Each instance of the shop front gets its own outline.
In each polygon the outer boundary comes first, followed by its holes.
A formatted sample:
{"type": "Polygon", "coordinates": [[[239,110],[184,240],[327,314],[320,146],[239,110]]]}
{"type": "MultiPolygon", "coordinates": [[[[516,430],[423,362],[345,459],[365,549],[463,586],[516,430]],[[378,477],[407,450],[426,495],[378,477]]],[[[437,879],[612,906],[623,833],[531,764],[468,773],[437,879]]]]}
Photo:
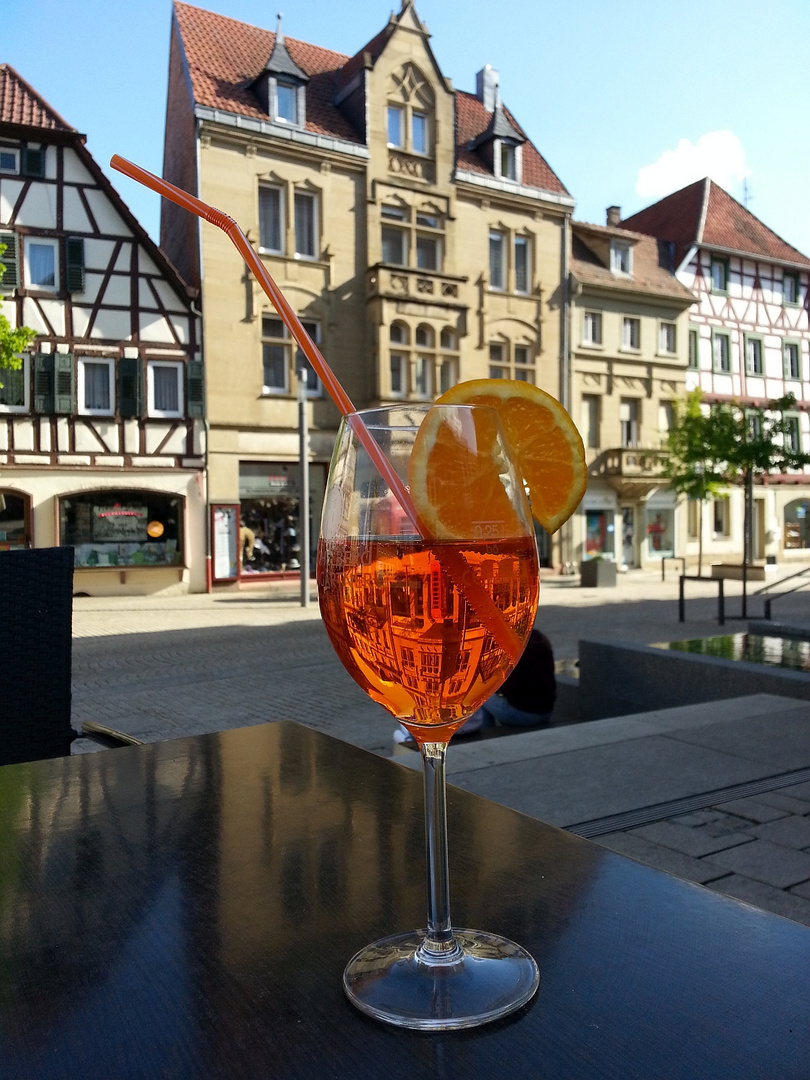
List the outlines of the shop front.
{"type": "Polygon", "coordinates": [[[645,561],[659,565],[662,558],[671,558],[676,554],[675,539],[675,518],[676,496],[670,489],[660,489],[650,494],[643,507],[645,526],[646,550],[644,551],[645,561]]]}
{"type": "Polygon", "coordinates": [[[239,503],[213,505],[211,523],[213,583],[237,580],[245,581],[289,575],[300,575],[302,560],[306,559],[312,573],[315,567],[318,533],[326,479],[326,464],[311,463],[309,467],[309,504],[310,540],[308,553],[302,554],[300,521],[301,487],[300,467],[297,462],[243,462],[239,466],[239,503]]]}
{"type": "Polygon", "coordinates": [[[581,535],[580,550],[580,560],[585,561],[595,558],[603,558],[616,559],[616,518],[618,507],[615,492],[607,491],[588,491],[584,496],[579,514],[581,535]]]}
{"type": "Polygon", "coordinates": [[[173,566],[178,567],[184,565],[184,499],[178,495],[146,490],[121,489],[76,492],[58,499],[60,545],[74,547],[74,565],[76,569],[173,566]]]}

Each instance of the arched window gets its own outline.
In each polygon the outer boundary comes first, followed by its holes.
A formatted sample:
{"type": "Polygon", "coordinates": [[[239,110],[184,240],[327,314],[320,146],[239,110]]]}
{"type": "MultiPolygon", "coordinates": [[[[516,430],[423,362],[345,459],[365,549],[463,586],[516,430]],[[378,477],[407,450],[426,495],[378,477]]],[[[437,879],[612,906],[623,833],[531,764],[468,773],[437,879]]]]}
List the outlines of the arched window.
{"type": "Polygon", "coordinates": [[[30,547],[32,542],[31,529],[31,509],[29,497],[7,489],[0,489],[0,551],[21,548],[30,547]]]}
{"type": "Polygon", "coordinates": [[[810,548],[810,500],[802,498],[788,503],[784,509],[784,549],[805,549],[810,548]]]}

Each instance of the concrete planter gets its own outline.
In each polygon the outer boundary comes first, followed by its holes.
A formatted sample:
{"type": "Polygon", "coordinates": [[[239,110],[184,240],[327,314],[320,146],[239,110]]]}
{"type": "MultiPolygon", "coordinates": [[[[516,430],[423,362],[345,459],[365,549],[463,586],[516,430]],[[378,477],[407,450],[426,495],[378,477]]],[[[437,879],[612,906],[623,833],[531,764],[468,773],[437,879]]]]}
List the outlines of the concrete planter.
{"type": "Polygon", "coordinates": [[[606,559],[591,559],[580,563],[581,587],[616,587],[617,579],[617,567],[614,561],[606,559]]]}
{"type": "MultiPolygon", "coordinates": [[[[711,566],[712,577],[725,579],[742,580],[743,572],[741,564],[737,563],[716,563],[711,566]]],[[[746,577],[748,581],[764,581],[766,577],[765,567],[757,564],[752,565],[748,565],[746,577]]]]}

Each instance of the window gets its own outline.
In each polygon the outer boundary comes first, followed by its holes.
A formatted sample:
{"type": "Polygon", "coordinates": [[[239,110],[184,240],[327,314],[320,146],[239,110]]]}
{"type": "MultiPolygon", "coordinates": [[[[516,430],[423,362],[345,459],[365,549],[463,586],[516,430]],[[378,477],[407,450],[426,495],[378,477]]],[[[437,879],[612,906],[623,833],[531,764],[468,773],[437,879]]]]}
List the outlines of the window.
{"type": "Polygon", "coordinates": [[[794,415],[786,415],[784,419],[785,426],[784,431],[784,441],[785,449],[792,453],[801,453],[801,441],[800,434],[799,417],[794,415]]]}
{"type": "Polygon", "coordinates": [[[416,241],[416,248],[417,268],[426,270],[439,271],[441,267],[441,240],[437,232],[423,232],[418,230],[423,229],[439,230],[439,219],[433,215],[417,212],[416,219],[417,226],[416,241]]]}
{"type": "Polygon", "coordinates": [[[439,379],[439,390],[442,394],[459,381],[459,359],[457,354],[458,346],[457,335],[451,328],[446,327],[441,330],[440,338],[439,379]]]}
{"type": "Polygon", "coordinates": [[[8,489],[0,489],[0,550],[11,550],[25,548],[31,546],[32,538],[31,522],[32,518],[30,497],[26,496],[22,497],[15,492],[8,489]]]}
{"type": "Polygon", "coordinates": [[[499,342],[492,342],[489,346],[489,378],[509,378],[509,367],[506,352],[506,344],[499,342]]]}
{"type": "Polygon", "coordinates": [[[784,341],[783,346],[784,378],[796,380],[801,379],[800,356],[800,348],[799,343],[784,341]]]}
{"type": "Polygon", "coordinates": [[[271,316],[262,316],[263,393],[289,393],[290,345],[287,329],[281,319],[271,316]]]}
{"type": "Polygon", "coordinates": [[[505,235],[498,231],[489,231],[489,264],[490,288],[498,290],[504,290],[506,286],[505,243],[505,235]]]}
{"type": "Polygon", "coordinates": [[[638,399],[621,398],[619,412],[620,424],[620,445],[625,448],[638,447],[638,429],[639,403],[638,399]]]}
{"type": "Polygon", "coordinates": [[[404,145],[404,110],[400,107],[392,106],[388,106],[387,111],[387,139],[388,145],[397,148],[402,148],[404,145]]]}
{"type": "Polygon", "coordinates": [[[20,274],[19,239],[18,234],[11,232],[0,232],[0,244],[4,249],[0,261],[5,268],[0,279],[0,294],[7,295],[20,286],[20,274]]]}
{"type": "Polygon", "coordinates": [[[498,146],[498,157],[500,169],[499,174],[502,178],[508,179],[513,181],[517,179],[517,159],[516,147],[512,144],[503,141],[499,141],[498,146]]]}
{"type": "Polygon", "coordinates": [[[297,85],[276,81],[276,97],[275,120],[295,124],[297,120],[297,85]]]}
{"type": "Polygon", "coordinates": [[[283,229],[282,194],[280,188],[260,185],[259,190],[259,248],[264,251],[279,252],[283,251],[283,229]]]}
{"type": "Polygon", "coordinates": [[[762,413],[755,411],[748,411],[745,415],[747,432],[747,439],[750,441],[755,441],[761,438],[762,434],[762,413]]]}
{"type": "Polygon", "coordinates": [[[584,312],[583,343],[590,345],[602,345],[602,317],[601,313],[595,312],[584,312]]]}
{"type": "Polygon", "coordinates": [[[799,282],[798,275],[785,272],[783,278],[783,303],[786,305],[795,305],[799,303],[799,282]]]}
{"type": "Polygon", "coordinates": [[[614,274],[618,274],[628,276],[632,275],[632,250],[629,244],[614,241],[611,245],[611,270],[614,274]]]}
{"type": "Polygon", "coordinates": [[[762,342],[761,338],[746,335],[745,340],[745,353],[746,373],[749,375],[759,376],[763,374],[763,365],[762,342]]]}
{"type": "MultiPolygon", "coordinates": [[[[307,397],[321,397],[323,391],[320,379],[301,349],[296,348],[296,375],[303,367],[306,373],[306,391],[307,397]]],[[[302,326],[314,343],[320,346],[320,323],[315,321],[301,319],[302,326]]]]}
{"type": "Polygon", "coordinates": [[[599,448],[599,396],[584,394],[581,400],[580,431],[586,448],[599,448]]]}
{"type": "Polygon", "coordinates": [[[405,396],[407,392],[407,385],[406,378],[408,358],[408,354],[400,350],[402,346],[407,346],[409,339],[407,327],[402,324],[395,323],[390,326],[389,334],[390,352],[389,356],[390,390],[392,396],[397,397],[405,396]]]}
{"type": "Polygon", "coordinates": [[[308,193],[296,192],[294,196],[295,252],[297,256],[314,259],[316,255],[316,203],[315,196],[308,193]]]}
{"type": "Polygon", "coordinates": [[[0,381],[2,385],[0,389],[0,412],[27,412],[29,408],[29,386],[30,356],[26,353],[22,358],[22,365],[20,369],[0,368],[0,381]]]}
{"type": "Polygon", "coordinates": [[[640,346],[640,319],[629,317],[624,317],[622,327],[622,347],[626,349],[638,350],[640,346]]]}
{"type": "Polygon", "coordinates": [[[84,415],[112,415],[115,410],[114,373],[115,363],[112,359],[78,358],[78,412],[84,415]]]}
{"type": "Polygon", "coordinates": [[[89,491],[59,499],[60,542],[62,546],[73,546],[75,550],[75,566],[80,567],[118,567],[132,565],[183,565],[183,529],[184,511],[183,500],[178,496],[128,488],[117,490],[89,491]]]}
{"type": "Polygon", "coordinates": [[[676,351],[676,324],[668,322],[661,322],[659,329],[659,352],[665,354],[674,354],[676,351]]]}
{"type": "Polygon", "coordinates": [[[422,399],[430,399],[433,395],[433,372],[435,361],[433,353],[435,342],[435,334],[432,328],[424,324],[416,328],[415,337],[415,344],[420,351],[414,359],[413,378],[413,393],[415,397],[422,399]]]}
{"type": "Polygon", "coordinates": [[[728,496],[713,499],[713,530],[715,537],[728,537],[730,534],[730,523],[729,500],[728,496]]]}
{"type": "Polygon", "coordinates": [[[787,504],[784,509],[784,548],[789,549],[810,549],[810,500],[802,497],[787,504]]]}
{"type": "Polygon", "coordinates": [[[153,361],[147,364],[148,415],[155,417],[177,418],[183,416],[183,405],[182,382],[183,364],[176,362],[153,361]]]}
{"type": "MultiPolygon", "coordinates": [[[[408,232],[403,228],[384,223],[382,227],[382,262],[403,266],[408,265],[408,232]]],[[[384,222],[396,220],[404,220],[405,216],[404,211],[399,211],[394,208],[383,207],[382,213],[384,222]]]]}
{"type": "Polygon", "coordinates": [[[668,436],[673,427],[674,419],[674,406],[672,401],[663,400],[659,402],[658,415],[658,423],[661,445],[665,445],[668,436]]]}
{"type": "Polygon", "coordinates": [[[728,260],[715,258],[711,258],[711,280],[712,292],[717,293],[727,293],[728,289],[728,277],[729,271],[728,260]]]}
{"type": "Polygon", "coordinates": [[[26,284],[29,289],[38,289],[55,292],[59,290],[59,275],[58,240],[35,237],[26,237],[24,241],[26,284]]]}
{"type": "Polygon", "coordinates": [[[731,369],[730,346],[729,336],[725,333],[713,332],[712,344],[713,354],[713,367],[715,372],[722,373],[728,373],[731,369]]]}
{"type": "Polygon", "coordinates": [[[515,292],[526,294],[530,291],[529,286],[529,239],[524,236],[515,236],[514,242],[515,292]]]}
{"type": "Polygon", "coordinates": [[[412,140],[412,151],[417,154],[427,155],[429,149],[428,134],[428,118],[425,114],[414,111],[412,114],[412,124],[411,128],[412,140]]]}
{"type": "Polygon", "coordinates": [[[511,376],[516,380],[534,383],[535,379],[535,371],[530,347],[526,345],[516,344],[514,347],[514,369],[511,376]]]}
{"type": "Polygon", "coordinates": [[[9,147],[0,146],[0,173],[15,174],[19,173],[20,154],[18,149],[9,147]]]}
{"type": "Polygon", "coordinates": [[[700,532],[700,500],[690,497],[687,502],[687,532],[689,539],[698,539],[700,532]]]}
{"type": "Polygon", "coordinates": [[[690,328],[688,335],[688,366],[690,369],[697,370],[699,366],[699,334],[697,329],[690,328]]]}

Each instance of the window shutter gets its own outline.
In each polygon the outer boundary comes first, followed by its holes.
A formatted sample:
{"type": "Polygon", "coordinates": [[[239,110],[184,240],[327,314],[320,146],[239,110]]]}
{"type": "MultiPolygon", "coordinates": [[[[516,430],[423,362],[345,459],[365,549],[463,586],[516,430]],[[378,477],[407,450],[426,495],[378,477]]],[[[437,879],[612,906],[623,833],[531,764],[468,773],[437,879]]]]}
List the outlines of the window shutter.
{"type": "Polygon", "coordinates": [[[54,357],[54,382],[55,412],[67,414],[74,412],[74,358],[72,354],[56,353],[54,357]]]}
{"type": "Polygon", "coordinates": [[[190,417],[200,418],[204,416],[204,386],[203,363],[199,361],[190,361],[187,366],[187,412],[190,417]]]}
{"type": "Polygon", "coordinates": [[[67,291],[71,293],[84,293],[85,285],[84,241],[82,238],[70,237],[66,241],[66,283],[67,291]]]}
{"type": "Polygon", "coordinates": [[[13,290],[19,286],[19,251],[17,234],[13,232],[0,232],[0,244],[5,245],[5,251],[0,257],[0,262],[5,266],[5,271],[0,281],[0,294],[13,290]]]}
{"type": "Polygon", "coordinates": [[[24,176],[36,178],[42,178],[45,174],[45,147],[35,147],[23,146],[21,152],[21,172],[24,176]]]}
{"type": "Polygon", "coordinates": [[[54,394],[54,356],[50,354],[37,353],[34,357],[34,412],[46,414],[54,412],[55,399],[54,394]]]}
{"type": "Polygon", "coordinates": [[[124,419],[137,418],[141,416],[143,411],[143,372],[141,360],[137,358],[125,358],[119,359],[118,366],[119,390],[119,414],[124,419]]]}

